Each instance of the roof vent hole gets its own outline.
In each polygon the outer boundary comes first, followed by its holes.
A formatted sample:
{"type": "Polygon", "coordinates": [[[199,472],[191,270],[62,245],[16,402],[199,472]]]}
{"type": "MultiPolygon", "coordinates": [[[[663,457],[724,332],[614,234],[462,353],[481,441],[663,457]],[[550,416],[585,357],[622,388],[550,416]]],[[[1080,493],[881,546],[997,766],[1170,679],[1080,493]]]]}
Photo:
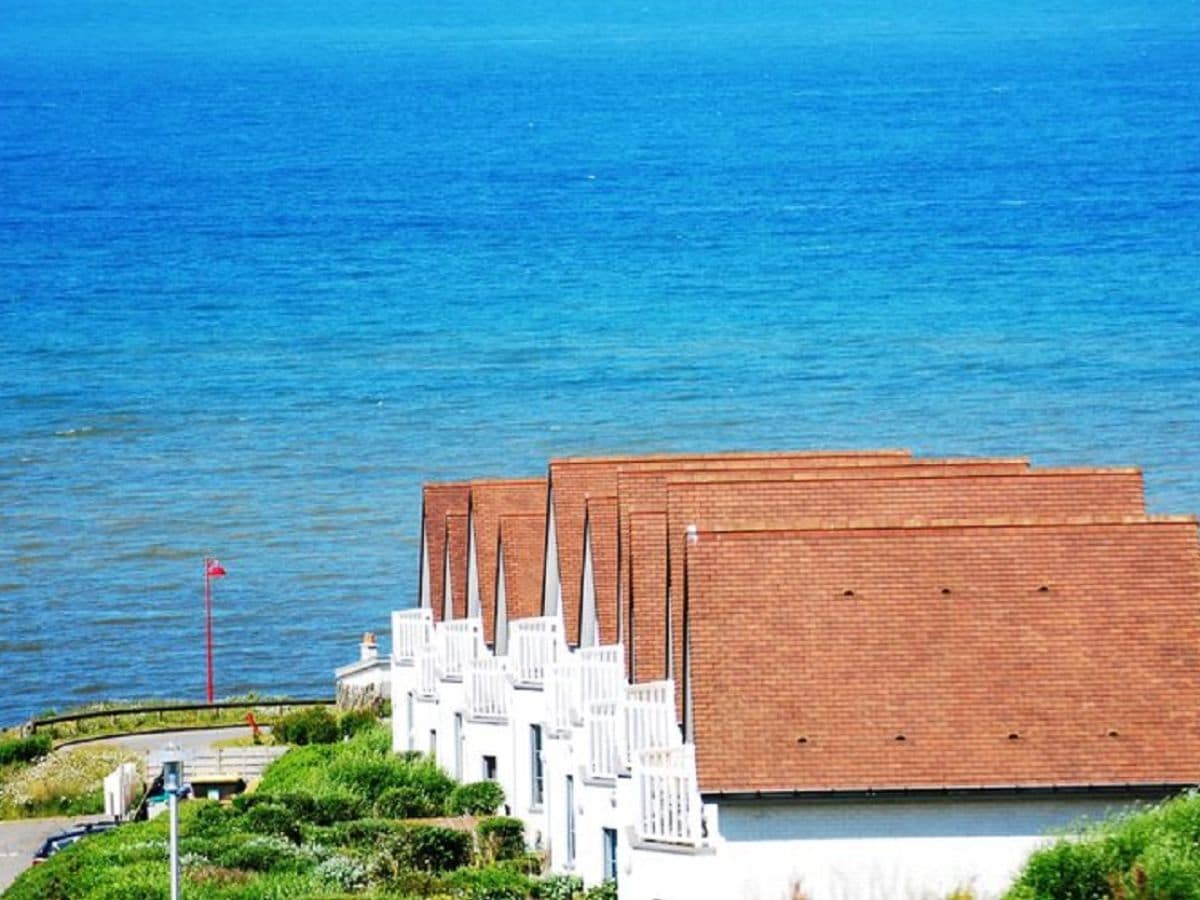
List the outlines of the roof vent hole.
{"type": "Polygon", "coordinates": [[[905,742],[907,737],[903,734],[897,734],[895,737],[895,741],[900,742],[905,742]]]}
{"type": "Polygon", "coordinates": [[[1051,589],[1046,585],[1040,585],[1037,590],[1040,593],[1048,593],[1051,589]]]}
{"type": "Polygon", "coordinates": [[[940,591],[941,594],[945,596],[951,595],[953,593],[949,587],[943,587],[940,591]]]}
{"type": "Polygon", "coordinates": [[[1013,732],[1008,734],[1008,740],[1015,741],[1019,739],[1020,737],[1019,733],[1013,732]]]}
{"type": "Polygon", "coordinates": [[[807,744],[809,739],[805,736],[800,736],[797,740],[797,744],[807,744]]]}
{"type": "Polygon", "coordinates": [[[1107,733],[1108,738],[1116,738],[1119,736],[1119,732],[1115,729],[1110,729],[1107,733]]]}
{"type": "Polygon", "coordinates": [[[842,597],[850,598],[855,596],[855,592],[851,589],[847,589],[843,591],[842,597]]]}

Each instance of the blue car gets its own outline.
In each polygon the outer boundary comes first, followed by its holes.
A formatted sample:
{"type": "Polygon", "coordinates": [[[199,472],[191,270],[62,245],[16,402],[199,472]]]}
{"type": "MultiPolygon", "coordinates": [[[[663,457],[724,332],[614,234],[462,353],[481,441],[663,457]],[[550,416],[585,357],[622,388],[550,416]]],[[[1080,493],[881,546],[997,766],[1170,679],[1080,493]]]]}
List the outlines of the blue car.
{"type": "Polygon", "coordinates": [[[108,821],[78,825],[52,835],[43,843],[34,856],[33,861],[35,865],[43,862],[60,850],[87,836],[113,829],[118,825],[114,822],[108,821]]]}

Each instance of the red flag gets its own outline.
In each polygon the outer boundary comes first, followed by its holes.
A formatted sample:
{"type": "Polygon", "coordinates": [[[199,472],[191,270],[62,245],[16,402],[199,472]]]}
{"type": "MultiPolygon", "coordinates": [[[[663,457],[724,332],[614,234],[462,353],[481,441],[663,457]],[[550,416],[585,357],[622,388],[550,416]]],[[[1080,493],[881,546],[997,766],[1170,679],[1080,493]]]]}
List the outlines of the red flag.
{"type": "Polygon", "coordinates": [[[217,559],[213,558],[208,560],[206,566],[206,576],[211,577],[222,577],[226,575],[226,570],[222,567],[217,559]]]}

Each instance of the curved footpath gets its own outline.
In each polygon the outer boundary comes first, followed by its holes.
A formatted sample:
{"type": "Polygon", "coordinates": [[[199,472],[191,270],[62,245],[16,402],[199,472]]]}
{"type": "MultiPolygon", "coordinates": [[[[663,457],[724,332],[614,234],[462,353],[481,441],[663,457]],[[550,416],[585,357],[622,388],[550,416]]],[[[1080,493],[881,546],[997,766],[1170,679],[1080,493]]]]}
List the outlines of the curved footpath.
{"type": "MultiPolygon", "coordinates": [[[[4,892],[23,871],[31,866],[34,853],[49,836],[72,825],[105,820],[104,815],[87,815],[72,817],[61,817],[0,821],[0,892],[4,892]]],[[[147,756],[162,749],[169,741],[178,744],[187,756],[211,751],[216,742],[248,734],[248,726],[241,725],[210,729],[101,737],[84,743],[111,743],[126,747],[147,756]]]]}

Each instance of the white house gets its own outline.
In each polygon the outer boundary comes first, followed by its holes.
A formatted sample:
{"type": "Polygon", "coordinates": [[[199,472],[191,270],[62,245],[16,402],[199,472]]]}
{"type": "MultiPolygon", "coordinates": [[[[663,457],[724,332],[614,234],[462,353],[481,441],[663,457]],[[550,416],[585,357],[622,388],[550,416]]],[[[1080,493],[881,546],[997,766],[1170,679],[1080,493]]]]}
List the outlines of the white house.
{"type": "Polygon", "coordinates": [[[1200,780],[1200,603],[1200,566],[1195,519],[1145,516],[1137,470],[1037,470],[1022,460],[920,460],[892,450],[878,454],[778,454],[553,461],[545,479],[426,487],[419,606],[393,614],[391,676],[396,750],[433,751],[446,769],[464,780],[495,778],[554,870],[578,872],[589,884],[615,876],[624,898],[861,898],[942,895],[960,886],[995,896],[1046,832],[1133,800],[1158,798],[1200,780]],[[465,558],[455,559],[449,523],[465,509],[465,558]],[[453,584],[460,579],[465,602],[455,608],[453,584]]]}

